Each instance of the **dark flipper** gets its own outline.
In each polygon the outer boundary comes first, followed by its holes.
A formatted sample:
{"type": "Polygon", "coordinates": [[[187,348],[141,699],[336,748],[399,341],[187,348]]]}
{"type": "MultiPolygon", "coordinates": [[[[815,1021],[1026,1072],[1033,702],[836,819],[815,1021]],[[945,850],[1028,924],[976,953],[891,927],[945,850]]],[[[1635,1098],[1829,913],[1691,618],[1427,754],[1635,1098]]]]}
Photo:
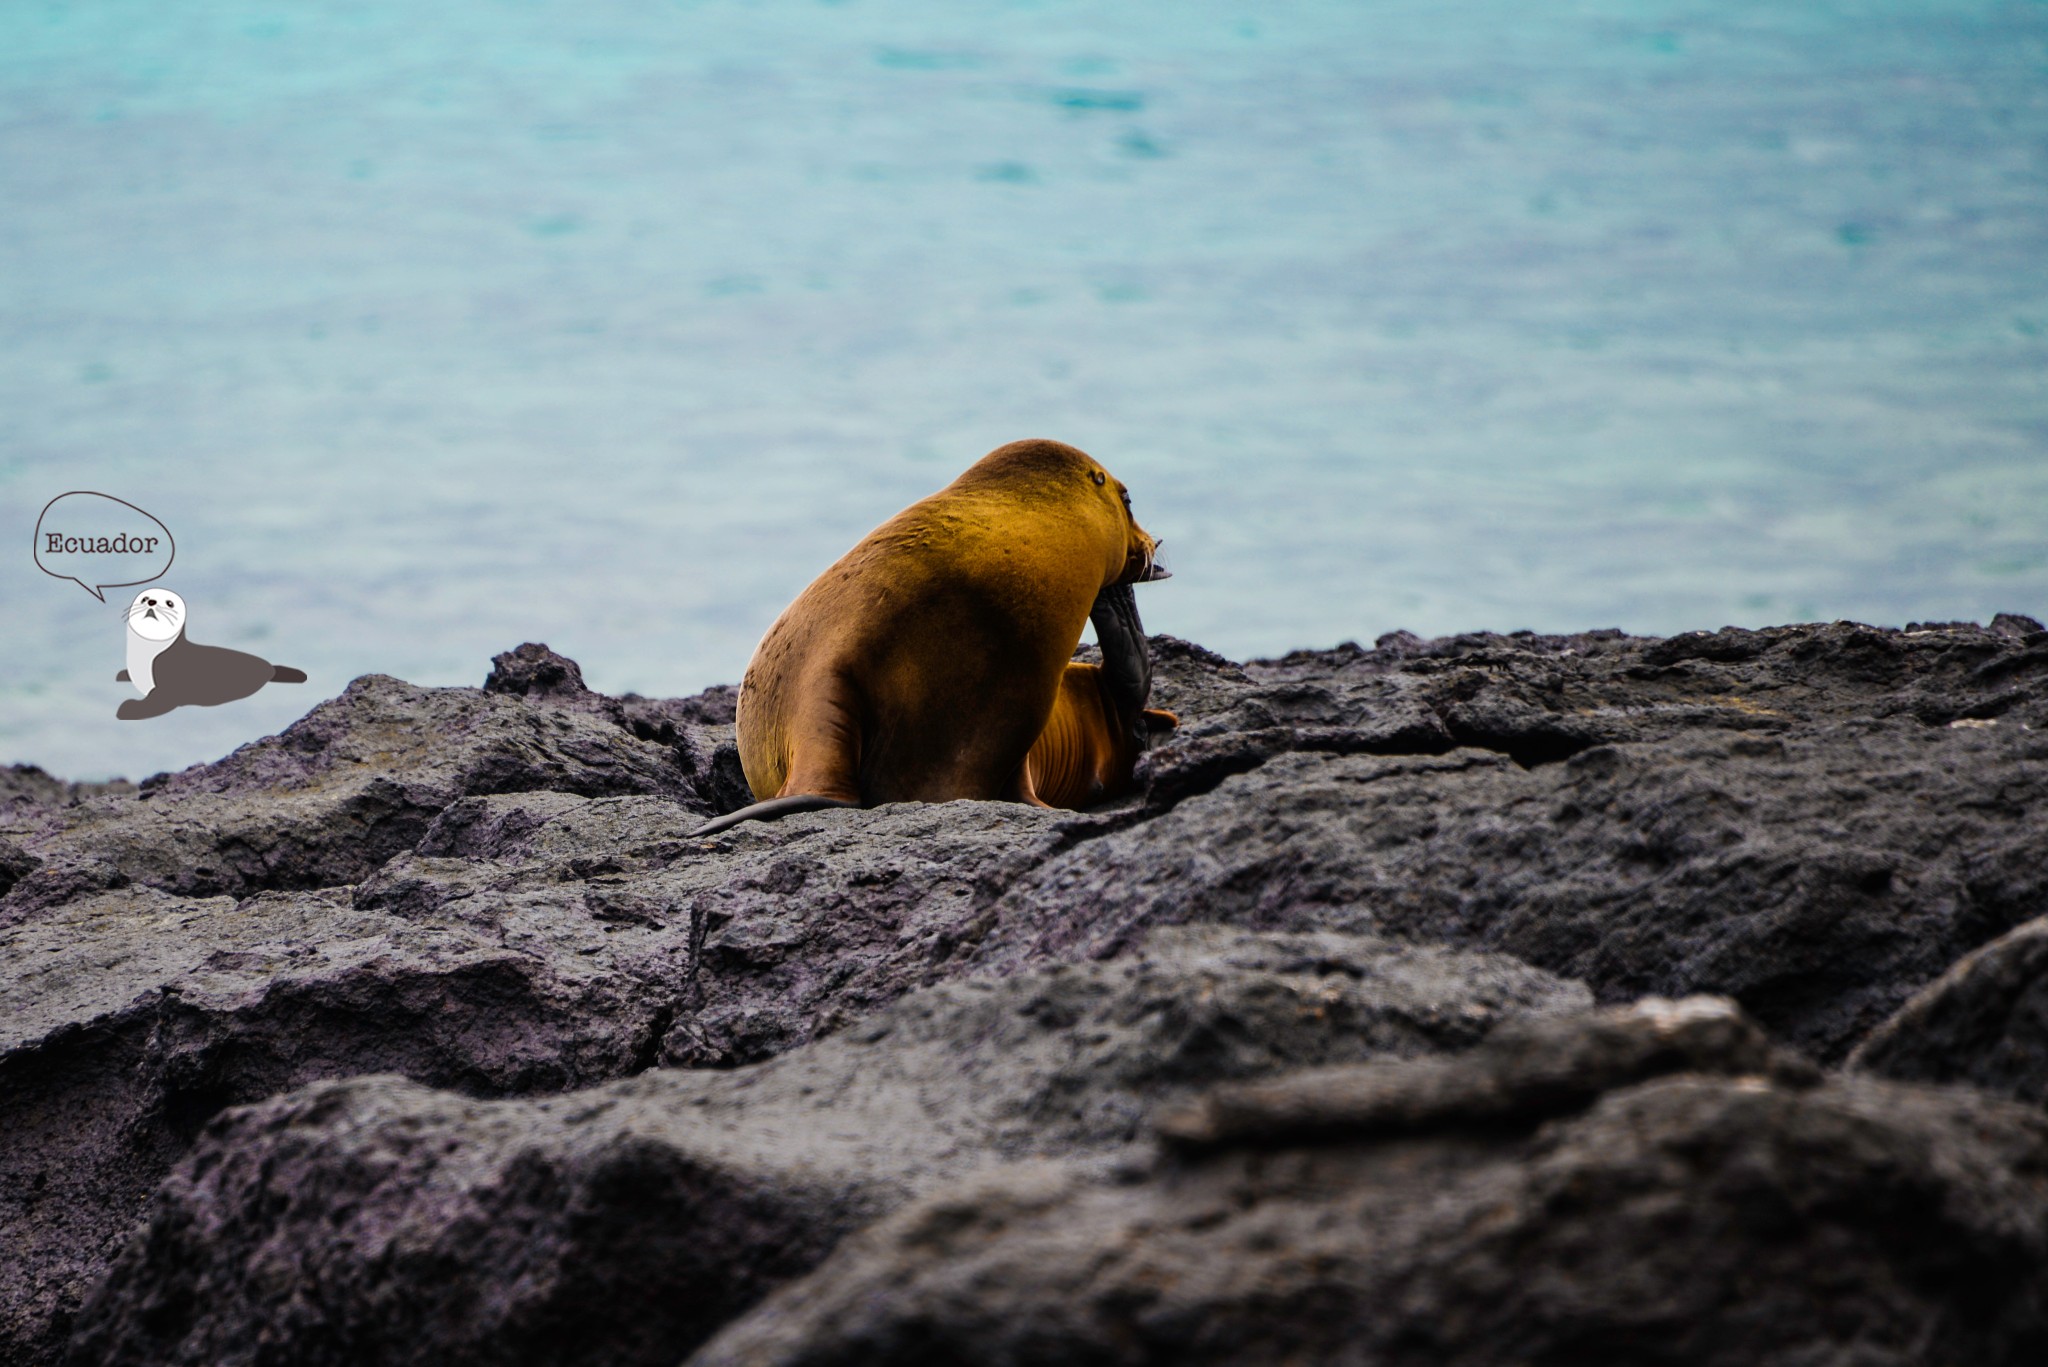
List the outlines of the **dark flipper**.
{"type": "Polygon", "coordinates": [[[116,715],[118,719],[127,720],[144,719],[166,714],[178,705],[163,696],[163,691],[159,689],[144,697],[128,699],[118,705],[116,715]]]}
{"type": "Polygon", "coordinates": [[[128,670],[124,668],[118,672],[114,679],[118,682],[130,682],[132,681],[128,670]]]}
{"type": "Polygon", "coordinates": [[[1149,699],[1152,673],[1144,630],[1137,611],[1133,590],[1127,583],[1107,587],[1099,592],[1090,614],[1103,658],[1102,675],[1105,691],[1137,741],[1141,752],[1150,738],[1141,716],[1149,699]]]}
{"type": "Polygon", "coordinates": [[[749,820],[768,820],[795,813],[843,807],[859,807],[858,803],[843,799],[811,794],[799,794],[760,801],[715,819],[688,833],[690,837],[700,837],[720,832],[749,820]]]}
{"type": "Polygon", "coordinates": [[[302,683],[307,681],[307,675],[301,670],[285,666],[272,666],[271,682],[294,683],[302,683]]]}

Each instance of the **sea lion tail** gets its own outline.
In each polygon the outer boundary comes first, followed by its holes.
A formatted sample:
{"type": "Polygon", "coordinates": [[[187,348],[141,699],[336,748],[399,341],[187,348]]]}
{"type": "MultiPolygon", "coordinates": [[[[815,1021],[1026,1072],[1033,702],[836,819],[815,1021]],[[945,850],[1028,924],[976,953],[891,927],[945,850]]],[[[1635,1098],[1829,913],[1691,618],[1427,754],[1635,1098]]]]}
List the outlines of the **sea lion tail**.
{"type": "Polygon", "coordinates": [[[690,837],[700,837],[720,832],[749,820],[770,820],[789,814],[833,808],[859,807],[857,802],[815,794],[797,794],[760,801],[715,819],[688,833],[690,837]]]}
{"type": "Polygon", "coordinates": [[[273,666],[270,682],[293,683],[302,683],[307,681],[307,675],[301,670],[286,666],[273,666]]]}

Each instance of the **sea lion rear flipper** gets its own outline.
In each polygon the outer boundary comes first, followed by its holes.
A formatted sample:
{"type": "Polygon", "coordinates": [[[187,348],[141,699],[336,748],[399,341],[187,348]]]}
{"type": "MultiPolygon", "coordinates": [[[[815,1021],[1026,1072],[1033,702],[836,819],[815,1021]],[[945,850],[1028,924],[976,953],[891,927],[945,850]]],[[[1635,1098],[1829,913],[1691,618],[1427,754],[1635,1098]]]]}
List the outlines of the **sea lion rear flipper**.
{"type": "Polygon", "coordinates": [[[1059,748],[1056,740],[1051,748],[1043,751],[1036,744],[1019,768],[1017,776],[1010,788],[1009,800],[1044,809],[1057,809],[1057,804],[1046,800],[1039,790],[1041,779],[1039,768],[1041,764],[1048,768],[1059,762],[1059,748]]]}
{"type": "Polygon", "coordinates": [[[844,807],[859,807],[858,802],[815,794],[799,794],[760,801],[715,819],[688,833],[691,838],[715,834],[750,820],[768,820],[794,813],[844,807]]]}
{"type": "Polygon", "coordinates": [[[271,681],[285,683],[302,683],[307,681],[307,675],[299,669],[280,665],[272,667],[271,681]]]}

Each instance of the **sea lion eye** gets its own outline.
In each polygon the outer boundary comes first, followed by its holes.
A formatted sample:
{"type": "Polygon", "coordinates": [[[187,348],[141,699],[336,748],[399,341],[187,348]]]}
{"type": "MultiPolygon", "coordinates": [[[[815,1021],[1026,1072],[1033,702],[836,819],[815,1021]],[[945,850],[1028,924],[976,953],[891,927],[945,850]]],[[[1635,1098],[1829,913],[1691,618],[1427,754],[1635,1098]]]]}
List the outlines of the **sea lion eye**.
{"type": "Polygon", "coordinates": [[[1104,486],[1106,480],[1106,476],[1104,472],[1100,470],[1091,470],[1090,477],[1093,483],[1098,487],[1104,486]]]}

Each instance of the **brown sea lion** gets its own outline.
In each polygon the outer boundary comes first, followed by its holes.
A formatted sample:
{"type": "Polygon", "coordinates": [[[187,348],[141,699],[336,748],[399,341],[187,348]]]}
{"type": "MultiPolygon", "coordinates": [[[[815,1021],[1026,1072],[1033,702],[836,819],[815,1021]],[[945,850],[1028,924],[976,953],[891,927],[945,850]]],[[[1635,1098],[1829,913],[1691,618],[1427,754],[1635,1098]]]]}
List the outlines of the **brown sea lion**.
{"type": "Polygon", "coordinates": [[[808,586],[767,631],[744,676],[736,708],[741,767],[758,802],[693,831],[707,835],[746,820],[826,807],[971,798],[1045,803],[1032,789],[1025,759],[1052,713],[1069,658],[1103,588],[1166,577],[1155,561],[1157,541],[1134,522],[1125,486],[1078,448],[1047,440],[1025,440],[994,449],[949,485],[882,524],[808,586]]]}
{"type": "Polygon", "coordinates": [[[1144,637],[1130,586],[1118,583],[1102,590],[1091,613],[1104,664],[1068,663],[1051,716],[1026,757],[1027,778],[1035,797],[1052,807],[1079,809],[1118,797],[1129,790],[1137,758],[1149,748],[1157,735],[1177,727],[1178,719],[1172,712],[1144,707],[1150,693],[1151,671],[1144,637]]]}

